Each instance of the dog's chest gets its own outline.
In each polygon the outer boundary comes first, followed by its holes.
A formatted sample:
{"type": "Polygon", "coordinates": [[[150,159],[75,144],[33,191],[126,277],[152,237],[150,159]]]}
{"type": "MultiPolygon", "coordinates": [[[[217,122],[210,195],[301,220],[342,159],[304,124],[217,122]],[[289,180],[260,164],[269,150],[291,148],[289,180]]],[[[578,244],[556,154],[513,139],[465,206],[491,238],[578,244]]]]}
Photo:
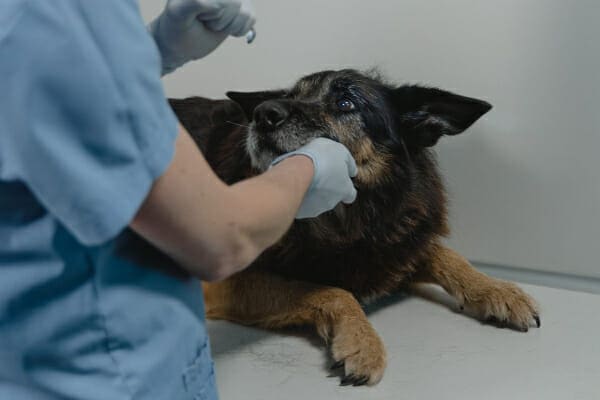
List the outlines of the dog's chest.
{"type": "Polygon", "coordinates": [[[398,290],[409,278],[415,271],[414,263],[403,254],[392,247],[375,247],[367,249],[360,245],[341,249],[329,249],[295,244],[287,242],[279,245],[263,254],[255,263],[255,267],[263,269],[290,279],[306,281],[327,286],[337,287],[350,291],[360,300],[366,300],[382,296],[398,290]]]}

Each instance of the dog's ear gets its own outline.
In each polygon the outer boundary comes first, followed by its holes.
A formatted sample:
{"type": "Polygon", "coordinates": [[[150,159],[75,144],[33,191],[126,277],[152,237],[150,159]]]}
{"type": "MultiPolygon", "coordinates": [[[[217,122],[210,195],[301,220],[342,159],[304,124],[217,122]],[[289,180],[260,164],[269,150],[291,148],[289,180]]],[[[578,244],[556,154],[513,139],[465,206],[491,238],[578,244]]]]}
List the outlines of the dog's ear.
{"type": "Polygon", "coordinates": [[[457,135],[468,128],[483,115],[493,107],[483,100],[462,96],[438,89],[415,86],[403,86],[392,90],[391,96],[395,114],[403,136],[409,144],[420,147],[429,147],[435,145],[442,135],[457,135]]]}
{"type": "Polygon", "coordinates": [[[249,121],[252,120],[253,113],[255,108],[264,101],[282,98],[287,92],[283,90],[273,90],[271,91],[243,92],[238,92],[230,91],[226,93],[229,98],[240,105],[249,121]]]}

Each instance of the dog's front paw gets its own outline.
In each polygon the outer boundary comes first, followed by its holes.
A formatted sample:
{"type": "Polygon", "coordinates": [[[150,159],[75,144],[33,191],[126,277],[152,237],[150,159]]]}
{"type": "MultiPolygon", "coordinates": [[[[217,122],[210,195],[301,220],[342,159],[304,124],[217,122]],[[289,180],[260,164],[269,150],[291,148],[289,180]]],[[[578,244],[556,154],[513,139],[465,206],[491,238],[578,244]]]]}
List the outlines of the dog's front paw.
{"type": "Polygon", "coordinates": [[[337,329],[331,344],[331,351],[335,362],[332,367],[332,369],[344,368],[344,372],[341,382],[341,386],[350,385],[358,386],[363,385],[375,385],[382,379],[386,364],[386,352],[382,341],[373,328],[368,324],[355,323],[353,324],[345,324],[337,329]]]}
{"type": "Polygon", "coordinates": [[[490,279],[486,285],[481,286],[474,292],[458,300],[463,304],[467,311],[473,313],[481,319],[499,326],[505,326],[525,332],[533,325],[540,327],[539,308],[534,299],[532,298],[516,285],[512,283],[496,279],[490,279]]]}

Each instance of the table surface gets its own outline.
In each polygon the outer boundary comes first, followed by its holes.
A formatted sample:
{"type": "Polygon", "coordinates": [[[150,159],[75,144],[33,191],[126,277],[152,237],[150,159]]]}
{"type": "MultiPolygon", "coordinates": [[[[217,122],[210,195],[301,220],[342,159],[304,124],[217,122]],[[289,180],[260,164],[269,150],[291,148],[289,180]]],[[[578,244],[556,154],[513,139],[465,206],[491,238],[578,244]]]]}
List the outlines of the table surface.
{"type": "Polygon", "coordinates": [[[596,295],[529,285],[520,285],[540,303],[542,311],[542,328],[523,333],[482,324],[458,312],[452,299],[436,287],[424,287],[421,297],[414,296],[389,298],[367,311],[369,319],[384,341],[388,354],[388,366],[383,380],[374,387],[340,387],[338,377],[328,377],[330,360],[326,349],[319,339],[307,332],[275,332],[241,326],[223,321],[210,321],[208,325],[221,400],[275,400],[366,399],[387,400],[452,399],[570,400],[579,399],[600,400],[600,296],[596,295]]]}

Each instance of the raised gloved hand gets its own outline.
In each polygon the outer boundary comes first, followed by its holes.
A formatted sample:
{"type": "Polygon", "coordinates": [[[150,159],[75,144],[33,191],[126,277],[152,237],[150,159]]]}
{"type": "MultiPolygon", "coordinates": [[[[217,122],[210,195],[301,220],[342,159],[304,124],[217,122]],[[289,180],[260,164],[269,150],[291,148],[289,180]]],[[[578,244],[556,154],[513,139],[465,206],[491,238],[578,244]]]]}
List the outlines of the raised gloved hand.
{"type": "Polygon", "coordinates": [[[272,166],[293,155],[305,155],[312,159],[315,171],[311,185],[306,193],[296,218],[312,218],[332,209],[340,202],[350,204],[356,199],[357,193],[351,178],[357,176],[357,168],[353,157],[345,146],[332,140],[324,138],[317,138],[297,150],[283,155],[277,158],[272,162],[272,166]]]}
{"type": "Polygon", "coordinates": [[[162,57],[163,75],[173,71],[189,61],[200,59],[215,50],[229,35],[238,36],[243,36],[254,26],[255,19],[251,0],[169,0],[163,12],[153,21],[149,24],[148,29],[154,38],[162,57]]]}

